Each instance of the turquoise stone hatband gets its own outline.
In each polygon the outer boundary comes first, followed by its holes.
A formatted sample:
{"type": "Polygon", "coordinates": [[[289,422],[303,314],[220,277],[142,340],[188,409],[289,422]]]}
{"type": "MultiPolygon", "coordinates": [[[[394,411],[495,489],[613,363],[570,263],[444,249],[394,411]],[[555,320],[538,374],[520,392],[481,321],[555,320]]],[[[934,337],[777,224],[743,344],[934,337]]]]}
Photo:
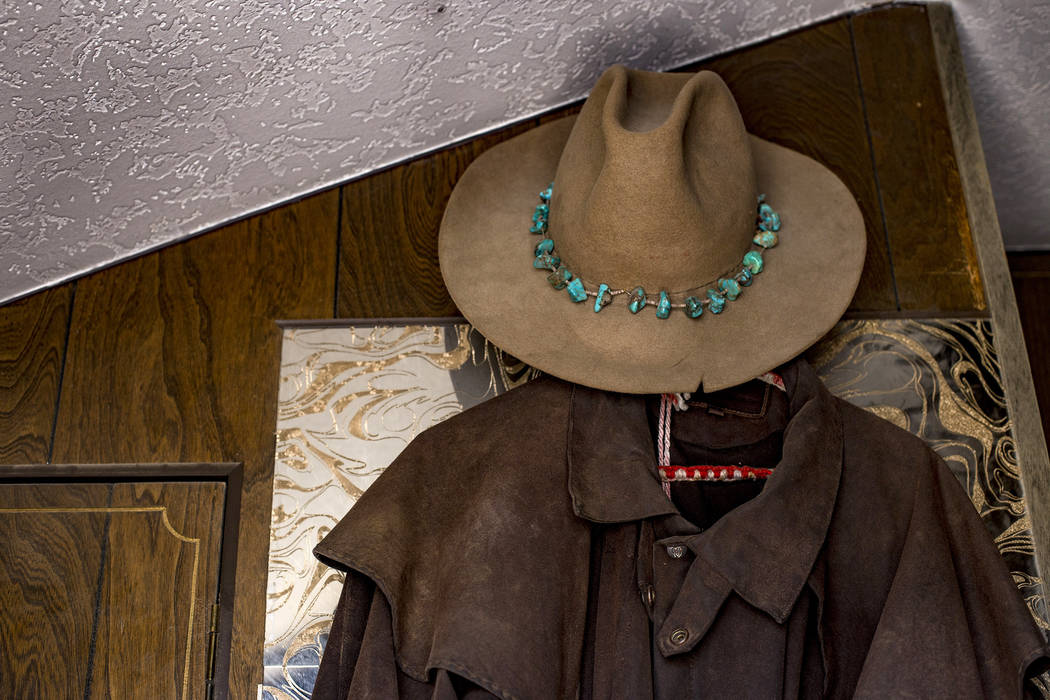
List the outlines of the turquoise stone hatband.
{"type": "Polygon", "coordinates": [[[595,300],[593,309],[597,313],[611,303],[616,296],[629,295],[628,309],[635,315],[649,304],[655,306],[657,318],[668,319],[672,309],[683,309],[686,315],[695,319],[703,315],[705,307],[713,314],[719,314],[725,309],[727,302],[736,300],[745,288],[752,284],[754,276],[762,272],[765,262],[761,251],[777,246],[781,221],[780,217],[765,200],[765,195],[759,195],[756,217],[755,233],[752,239],[752,248],[742,257],[741,264],[715,279],[674,295],[683,299],[677,302],[671,300],[672,293],[661,289],[655,298],[648,296],[642,286],[626,289],[611,289],[608,284],[600,283],[596,291],[589,290],[581,278],[570,271],[569,267],[554,253],[555,243],[547,234],[553,188],[553,182],[539,194],[540,202],[533,214],[530,232],[544,237],[534,249],[533,266],[548,272],[548,280],[556,290],[565,289],[573,302],[581,302],[592,296],[595,300]]]}

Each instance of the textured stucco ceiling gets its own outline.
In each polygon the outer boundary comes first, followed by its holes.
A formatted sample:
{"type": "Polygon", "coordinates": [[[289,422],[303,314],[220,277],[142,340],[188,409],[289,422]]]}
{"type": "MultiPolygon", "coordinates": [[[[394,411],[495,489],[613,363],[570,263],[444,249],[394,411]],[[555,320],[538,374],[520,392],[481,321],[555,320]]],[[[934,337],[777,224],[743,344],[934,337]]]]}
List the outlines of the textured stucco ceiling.
{"type": "MultiPolygon", "coordinates": [[[[584,0],[426,0],[421,2],[301,0],[104,0],[40,3],[2,0],[0,18],[0,301],[12,298],[582,96],[603,68],[618,61],[640,68],[664,69],[775,35],[864,4],[850,0],[702,0],[687,2],[584,0]]],[[[954,3],[1006,241],[1014,247],[1050,246],[1045,222],[1050,219],[1050,139],[1045,139],[1050,103],[1047,73],[1050,3],[966,0],[954,3]]]]}

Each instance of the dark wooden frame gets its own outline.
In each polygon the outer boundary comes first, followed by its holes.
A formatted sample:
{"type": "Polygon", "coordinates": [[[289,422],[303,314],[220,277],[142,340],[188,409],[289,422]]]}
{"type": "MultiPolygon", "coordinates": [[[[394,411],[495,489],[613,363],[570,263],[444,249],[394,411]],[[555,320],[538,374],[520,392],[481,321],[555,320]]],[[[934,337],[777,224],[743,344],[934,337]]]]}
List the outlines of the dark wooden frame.
{"type": "Polygon", "coordinates": [[[218,577],[218,600],[219,610],[214,643],[211,679],[212,683],[208,696],[223,699],[229,697],[229,684],[238,537],[240,521],[240,504],[243,474],[243,462],[230,463],[174,463],[22,465],[0,465],[0,485],[13,484],[116,483],[202,481],[221,482],[225,484],[225,491],[218,577]]]}
{"type": "Polygon", "coordinates": [[[1022,328],[974,110],[968,88],[951,6],[944,3],[932,3],[926,6],[941,88],[970,227],[995,337],[1005,394],[1032,531],[1036,563],[1047,595],[1046,577],[1050,567],[1050,462],[1022,328]]]}

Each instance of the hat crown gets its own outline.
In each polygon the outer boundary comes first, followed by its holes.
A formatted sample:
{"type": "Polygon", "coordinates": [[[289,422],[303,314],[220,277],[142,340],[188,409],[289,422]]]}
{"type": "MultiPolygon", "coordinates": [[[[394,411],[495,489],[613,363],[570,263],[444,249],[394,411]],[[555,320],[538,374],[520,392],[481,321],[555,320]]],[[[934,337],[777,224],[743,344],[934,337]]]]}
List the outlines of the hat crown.
{"type": "Polygon", "coordinates": [[[756,181],[749,138],[735,102],[725,83],[715,73],[681,74],[651,73],[614,66],[603,73],[582,109],[559,161],[551,204],[550,233],[567,265],[585,280],[606,282],[615,289],[641,285],[650,290],[685,291],[712,280],[737,265],[748,248],[755,224],[756,181]]]}

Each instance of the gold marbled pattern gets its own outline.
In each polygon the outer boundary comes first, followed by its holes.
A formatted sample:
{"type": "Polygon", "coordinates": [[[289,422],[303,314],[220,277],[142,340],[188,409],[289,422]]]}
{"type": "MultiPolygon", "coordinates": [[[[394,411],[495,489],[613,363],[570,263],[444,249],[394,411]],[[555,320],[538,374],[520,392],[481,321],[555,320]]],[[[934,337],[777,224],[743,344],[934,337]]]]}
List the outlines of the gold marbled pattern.
{"type": "MultiPolygon", "coordinates": [[[[494,349],[465,325],[403,325],[286,330],[283,350],[272,521],[264,680],[260,697],[281,700],[308,698],[341,584],[341,577],[314,560],[310,551],[417,432],[536,375],[536,371],[494,349]]],[[[1032,540],[990,326],[986,320],[873,320],[843,322],[807,354],[831,391],[926,439],[955,471],[996,540],[1039,626],[1050,631],[1042,585],[1035,567],[1032,540]]]]}
{"type": "Polygon", "coordinates": [[[1034,546],[1020,476],[990,323],[985,320],[871,320],[841,322],[830,335],[807,354],[831,392],[863,407],[921,437],[947,462],[966,490],[996,542],[1041,629],[1050,631],[1045,600],[1034,559],[1034,546]]]}
{"type": "Polygon", "coordinates": [[[307,698],[343,577],[315,560],[310,551],[411,439],[423,429],[536,375],[534,370],[494,349],[465,324],[287,329],[283,342],[279,397],[264,661],[268,681],[262,688],[274,698],[307,698]]]}

